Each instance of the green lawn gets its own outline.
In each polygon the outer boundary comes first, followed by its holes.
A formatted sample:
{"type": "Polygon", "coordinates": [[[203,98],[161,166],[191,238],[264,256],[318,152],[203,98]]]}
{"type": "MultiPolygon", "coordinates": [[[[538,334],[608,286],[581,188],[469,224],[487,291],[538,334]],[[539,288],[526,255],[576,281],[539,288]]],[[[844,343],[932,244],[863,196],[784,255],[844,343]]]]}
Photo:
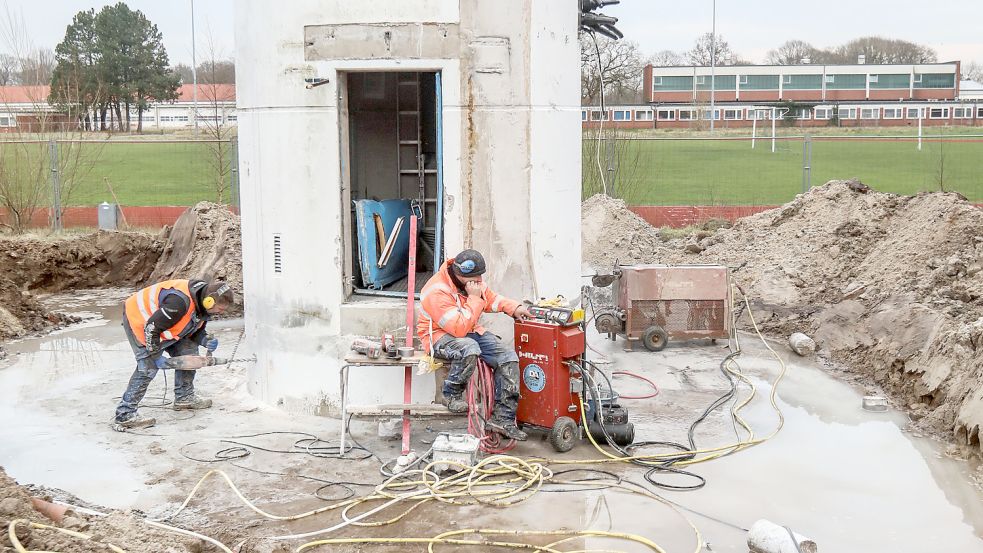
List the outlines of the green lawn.
{"type": "MultiPolygon", "coordinates": [[[[753,150],[747,140],[618,140],[610,155],[618,169],[613,173],[606,171],[608,181],[614,181],[614,194],[635,205],[687,205],[698,204],[735,205],[780,204],[788,201],[803,190],[803,142],[799,139],[777,141],[776,152],[771,153],[771,140],[759,138],[753,150]]],[[[983,141],[924,141],[920,152],[915,141],[853,139],[849,140],[828,140],[813,138],[811,183],[814,187],[830,180],[856,177],[877,190],[905,194],[940,189],[940,179],[945,190],[958,191],[974,201],[983,202],[983,141]]],[[[584,142],[585,195],[598,190],[595,142],[584,142]]]]}
{"type": "MultiPolygon", "coordinates": [[[[95,205],[105,201],[114,203],[111,187],[120,204],[149,206],[170,205],[191,205],[203,200],[230,202],[232,150],[228,142],[220,144],[212,142],[169,142],[148,140],[140,142],[94,141],[93,142],[58,142],[61,172],[63,204],[67,206],[95,205]]],[[[0,143],[2,170],[9,174],[16,173],[19,180],[41,178],[46,186],[49,175],[49,148],[47,143],[0,143]],[[40,178],[31,174],[40,168],[40,178]]]]}

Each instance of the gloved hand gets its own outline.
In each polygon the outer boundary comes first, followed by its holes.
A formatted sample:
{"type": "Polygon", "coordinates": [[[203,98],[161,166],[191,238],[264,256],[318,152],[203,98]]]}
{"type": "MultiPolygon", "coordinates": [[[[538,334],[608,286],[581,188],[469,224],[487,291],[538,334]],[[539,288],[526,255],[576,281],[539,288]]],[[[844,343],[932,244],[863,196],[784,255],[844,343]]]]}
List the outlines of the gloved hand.
{"type": "Polygon", "coordinates": [[[218,339],[213,336],[209,335],[206,340],[204,345],[207,351],[207,352],[211,353],[215,351],[218,347],[219,343],[218,339]]]}

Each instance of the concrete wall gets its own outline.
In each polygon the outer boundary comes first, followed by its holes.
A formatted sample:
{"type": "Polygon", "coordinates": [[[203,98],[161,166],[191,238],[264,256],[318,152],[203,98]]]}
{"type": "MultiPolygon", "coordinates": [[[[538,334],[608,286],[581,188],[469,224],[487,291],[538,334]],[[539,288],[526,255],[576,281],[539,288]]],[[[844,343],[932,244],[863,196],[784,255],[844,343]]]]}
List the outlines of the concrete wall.
{"type": "MultiPolygon", "coordinates": [[[[467,246],[483,250],[489,261],[488,282],[499,291],[516,298],[578,293],[580,264],[579,202],[580,198],[579,68],[576,1],[539,2],[524,0],[504,9],[497,3],[474,0],[394,0],[360,3],[326,0],[280,3],[246,0],[236,4],[237,77],[246,328],[259,357],[249,376],[250,391],[266,401],[292,409],[316,412],[333,411],[338,399],[338,371],[352,333],[376,334],[405,323],[405,301],[391,300],[352,301],[343,282],[349,258],[343,224],[347,214],[345,142],[339,127],[345,116],[342,84],[348,71],[441,71],[443,87],[444,244],[448,256],[467,246]],[[274,272],[274,234],[279,236],[282,273],[274,272]],[[327,84],[307,90],[304,79],[329,79],[327,84]]],[[[361,369],[353,372],[352,402],[397,401],[401,395],[401,370],[361,369]]],[[[416,378],[414,400],[427,402],[433,395],[432,379],[416,378]]],[[[492,323],[506,336],[512,334],[505,320],[492,323]]]]}

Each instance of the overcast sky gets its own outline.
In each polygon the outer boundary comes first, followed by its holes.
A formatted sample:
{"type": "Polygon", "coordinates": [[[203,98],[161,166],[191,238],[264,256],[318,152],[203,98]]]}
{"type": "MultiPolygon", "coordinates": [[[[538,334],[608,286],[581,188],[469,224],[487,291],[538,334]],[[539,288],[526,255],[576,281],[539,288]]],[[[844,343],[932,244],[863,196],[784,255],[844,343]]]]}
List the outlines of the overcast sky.
{"type": "MultiPolygon", "coordinates": [[[[834,46],[854,38],[873,34],[912,41],[932,47],[938,52],[940,61],[983,61],[983,0],[941,0],[928,5],[910,5],[894,0],[826,0],[820,3],[783,0],[717,0],[717,31],[738,55],[755,62],[762,62],[767,51],[790,39],[801,39],[820,47],[834,46]]],[[[619,27],[628,39],[638,42],[647,55],[663,50],[685,51],[692,47],[695,38],[711,29],[712,0],[689,0],[683,8],[679,3],[666,0],[622,0],[622,5],[606,7],[603,12],[620,18],[619,27]]],[[[36,45],[52,48],[63,38],[65,28],[77,11],[113,3],[64,0],[6,0],[7,10],[22,15],[36,45]]],[[[190,0],[127,0],[131,8],[140,10],[160,28],[172,63],[191,63],[191,17],[190,0]]],[[[195,0],[195,6],[199,53],[203,50],[209,28],[220,58],[234,55],[233,0],[195,0]]]]}

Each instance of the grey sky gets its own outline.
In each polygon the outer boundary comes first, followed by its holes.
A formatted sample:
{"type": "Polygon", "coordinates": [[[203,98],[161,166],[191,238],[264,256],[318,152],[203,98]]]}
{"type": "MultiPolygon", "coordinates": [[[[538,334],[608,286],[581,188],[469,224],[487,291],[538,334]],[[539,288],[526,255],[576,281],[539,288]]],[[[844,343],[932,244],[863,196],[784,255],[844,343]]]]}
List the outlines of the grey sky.
{"type": "MultiPolygon", "coordinates": [[[[927,5],[884,0],[825,0],[821,2],[802,2],[795,0],[716,0],[717,33],[726,40],[734,52],[756,63],[762,63],[767,51],[790,39],[804,40],[818,47],[836,46],[854,38],[871,35],[902,39],[926,45],[936,50],[940,61],[983,61],[983,0],[940,0],[927,5]]],[[[621,5],[605,7],[603,13],[620,18],[618,26],[629,40],[636,41],[647,55],[663,50],[685,51],[691,48],[697,36],[710,31],[712,20],[712,0],[688,0],[684,6],[663,0],[622,0],[621,5]]]]}
{"type": "MultiPolygon", "coordinates": [[[[22,16],[35,46],[53,49],[64,37],[65,29],[77,12],[94,7],[97,11],[106,5],[117,3],[113,1],[46,0],[6,0],[5,4],[10,13],[17,17],[22,16]]],[[[126,4],[132,9],[142,11],[161,31],[171,63],[191,63],[192,55],[190,0],[126,0],[126,4]]],[[[210,33],[218,58],[228,58],[234,56],[233,0],[195,0],[195,20],[199,61],[208,49],[207,41],[210,33]]],[[[8,44],[0,44],[0,50],[9,50],[8,44]]]]}
{"type": "MultiPolygon", "coordinates": [[[[762,62],[767,51],[790,39],[802,39],[818,47],[834,46],[854,38],[872,34],[908,40],[930,46],[938,52],[940,61],[983,61],[983,0],[943,0],[926,7],[910,7],[892,0],[826,0],[821,3],[781,0],[717,0],[717,30],[736,53],[754,62],[762,62]]],[[[620,18],[619,28],[648,55],[666,49],[685,52],[699,35],[710,30],[712,0],[689,0],[684,7],[666,0],[622,0],[622,5],[605,7],[604,12],[620,18]]],[[[6,0],[10,12],[22,14],[36,45],[52,48],[63,38],[65,27],[77,11],[113,3],[72,0],[6,0]]],[[[190,0],[126,0],[130,7],[141,11],[161,29],[172,63],[191,63],[190,0]]],[[[234,55],[233,0],[195,0],[199,56],[205,49],[209,29],[220,58],[234,55]]]]}

